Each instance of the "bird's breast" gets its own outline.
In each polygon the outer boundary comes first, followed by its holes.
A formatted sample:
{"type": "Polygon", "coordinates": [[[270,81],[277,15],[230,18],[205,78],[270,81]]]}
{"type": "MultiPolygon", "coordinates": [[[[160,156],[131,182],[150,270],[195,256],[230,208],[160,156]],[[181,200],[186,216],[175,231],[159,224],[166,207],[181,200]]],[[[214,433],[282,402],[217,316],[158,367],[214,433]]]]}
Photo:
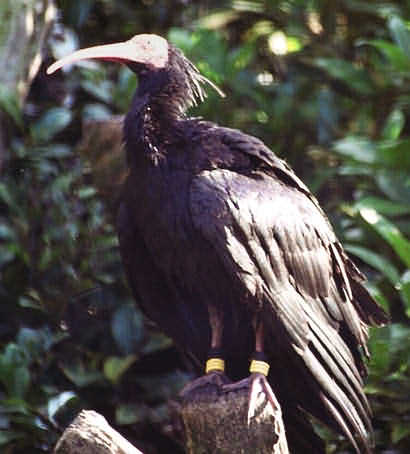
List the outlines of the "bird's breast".
{"type": "Polygon", "coordinates": [[[137,172],[131,172],[127,184],[127,196],[131,195],[127,201],[128,210],[132,213],[137,228],[151,254],[160,267],[168,273],[174,273],[178,267],[184,266],[189,259],[185,251],[192,249],[192,244],[195,244],[195,233],[189,211],[189,189],[192,177],[186,170],[172,169],[166,166],[153,166],[146,169],[141,169],[137,172]]]}

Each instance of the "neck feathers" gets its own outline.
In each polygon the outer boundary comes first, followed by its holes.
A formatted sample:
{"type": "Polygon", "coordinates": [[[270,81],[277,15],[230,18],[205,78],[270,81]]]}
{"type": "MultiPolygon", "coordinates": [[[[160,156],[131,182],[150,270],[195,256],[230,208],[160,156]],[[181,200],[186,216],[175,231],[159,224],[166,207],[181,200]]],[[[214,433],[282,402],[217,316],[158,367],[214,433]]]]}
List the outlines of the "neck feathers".
{"type": "Polygon", "coordinates": [[[138,90],[134,98],[130,111],[126,117],[124,128],[124,134],[127,150],[127,157],[130,165],[141,158],[135,154],[147,157],[155,164],[161,162],[166,156],[168,146],[178,140],[178,131],[182,123],[186,118],[186,112],[190,107],[203,101],[206,95],[202,85],[206,82],[212,86],[222,95],[220,91],[210,81],[200,74],[196,67],[177,49],[170,45],[168,65],[164,68],[151,70],[140,76],[138,90]]]}

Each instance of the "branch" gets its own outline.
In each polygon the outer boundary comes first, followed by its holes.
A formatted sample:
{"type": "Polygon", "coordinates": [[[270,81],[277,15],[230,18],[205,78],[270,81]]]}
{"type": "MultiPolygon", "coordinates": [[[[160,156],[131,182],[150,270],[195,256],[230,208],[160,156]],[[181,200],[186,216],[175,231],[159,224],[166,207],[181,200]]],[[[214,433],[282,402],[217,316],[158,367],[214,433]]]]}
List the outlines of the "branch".
{"type": "Polygon", "coordinates": [[[52,454],[73,454],[81,452],[83,454],[144,454],[128,442],[128,441],[112,428],[108,424],[104,417],[93,411],[89,411],[83,410],[75,419],[65,431],[59,440],[52,454]]]}

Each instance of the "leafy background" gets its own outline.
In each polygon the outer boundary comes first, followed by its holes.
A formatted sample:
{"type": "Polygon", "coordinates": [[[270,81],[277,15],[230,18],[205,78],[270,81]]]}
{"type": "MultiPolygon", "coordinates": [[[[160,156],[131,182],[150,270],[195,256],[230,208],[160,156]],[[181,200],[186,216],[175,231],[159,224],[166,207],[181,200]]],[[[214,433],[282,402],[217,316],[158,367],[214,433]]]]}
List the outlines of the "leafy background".
{"type": "MultiPolygon", "coordinates": [[[[59,19],[47,44],[44,64],[32,85],[25,106],[20,109],[12,93],[0,92],[0,108],[7,121],[10,141],[0,178],[0,451],[9,454],[48,452],[72,418],[82,407],[99,411],[134,444],[147,453],[182,452],[166,403],[191,376],[188,366],[172,345],[135,307],[123,276],[113,224],[119,185],[125,174],[120,144],[118,116],[126,111],[137,82],[128,69],[109,64],[87,63],[46,78],[46,65],[75,48],[122,40],[144,31],[160,34],[182,48],[204,73],[228,94],[225,100],[210,90],[207,102],[192,112],[231,127],[236,127],[262,138],[276,153],[287,160],[318,197],[347,250],[369,278],[368,288],[392,316],[392,324],[372,332],[370,347],[372,352],[367,389],[374,411],[376,453],[410,453],[410,149],[410,1],[313,0],[265,0],[203,1],[59,0],[59,19]]],[[[349,445],[327,432],[329,452],[351,452],[349,445]]]]}

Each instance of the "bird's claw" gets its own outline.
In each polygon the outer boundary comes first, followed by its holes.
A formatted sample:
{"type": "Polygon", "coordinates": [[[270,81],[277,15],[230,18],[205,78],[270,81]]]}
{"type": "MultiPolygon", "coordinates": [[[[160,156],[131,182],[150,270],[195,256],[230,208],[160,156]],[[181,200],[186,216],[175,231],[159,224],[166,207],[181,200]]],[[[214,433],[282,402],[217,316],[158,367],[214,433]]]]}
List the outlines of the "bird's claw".
{"type": "Polygon", "coordinates": [[[262,412],[268,403],[270,404],[274,413],[280,412],[280,406],[266,378],[266,376],[260,373],[253,373],[248,377],[238,382],[225,385],[222,388],[222,392],[234,392],[245,388],[249,390],[248,399],[248,414],[247,421],[249,426],[252,419],[262,412]]]}
{"type": "Polygon", "coordinates": [[[180,397],[184,397],[194,391],[200,390],[202,388],[206,388],[213,387],[219,390],[231,383],[229,379],[223,372],[217,371],[212,371],[196,379],[184,386],[180,393],[180,397]]]}

